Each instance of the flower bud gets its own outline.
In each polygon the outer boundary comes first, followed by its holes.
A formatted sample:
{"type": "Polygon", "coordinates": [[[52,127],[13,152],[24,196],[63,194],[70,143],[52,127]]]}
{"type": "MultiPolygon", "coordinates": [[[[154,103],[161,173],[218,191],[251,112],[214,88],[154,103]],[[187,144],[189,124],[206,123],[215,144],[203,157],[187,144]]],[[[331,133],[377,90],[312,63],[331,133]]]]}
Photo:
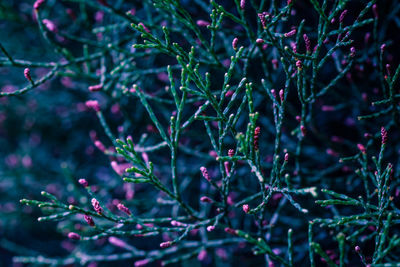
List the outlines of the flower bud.
{"type": "Polygon", "coordinates": [[[82,237],[78,234],[74,232],[70,232],[69,234],[68,232],[68,238],[75,240],[80,240],[81,238],[82,237]]]}

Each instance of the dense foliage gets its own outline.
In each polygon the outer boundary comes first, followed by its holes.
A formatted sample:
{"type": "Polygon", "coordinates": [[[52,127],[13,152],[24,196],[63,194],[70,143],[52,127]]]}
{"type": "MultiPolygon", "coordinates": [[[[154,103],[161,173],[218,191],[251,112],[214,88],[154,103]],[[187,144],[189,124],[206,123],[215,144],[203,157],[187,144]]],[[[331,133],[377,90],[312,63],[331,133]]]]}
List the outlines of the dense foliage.
{"type": "Polygon", "coordinates": [[[6,265],[25,266],[160,266],[238,266],[400,266],[400,227],[399,143],[400,58],[397,49],[400,39],[400,1],[355,0],[143,0],[17,0],[0,2],[0,193],[0,261],[6,265]]]}

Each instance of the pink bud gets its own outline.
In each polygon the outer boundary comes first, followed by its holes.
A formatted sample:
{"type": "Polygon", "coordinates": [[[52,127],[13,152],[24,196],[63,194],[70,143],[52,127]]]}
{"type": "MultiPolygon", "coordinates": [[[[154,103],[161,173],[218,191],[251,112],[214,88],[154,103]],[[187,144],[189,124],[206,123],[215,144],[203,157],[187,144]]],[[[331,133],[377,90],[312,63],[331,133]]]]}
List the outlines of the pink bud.
{"type": "Polygon", "coordinates": [[[83,179],[79,179],[78,181],[82,186],[87,187],[88,187],[89,184],[88,184],[87,180],[82,178],[83,179]]]}
{"type": "Polygon", "coordinates": [[[296,34],[296,29],[294,29],[284,34],[285,37],[290,37],[296,34]]]}
{"type": "Polygon", "coordinates": [[[257,126],[254,131],[254,141],[253,146],[254,144],[254,148],[257,152],[259,149],[259,138],[261,130],[262,129],[258,126],[257,126]]]}
{"type": "Polygon", "coordinates": [[[128,209],[130,208],[128,208],[121,203],[120,202],[117,206],[117,208],[121,211],[125,212],[126,214],[130,216],[131,215],[131,211],[128,209]]]}
{"type": "Polygon", "coordinates": [[[378,12],[377,6],[375,3],[372,7],[373,15],[374,13],[375,18],[378,18],[379,17],[378,12]]]}
{"type": "Polygon", "coordinates": [[[355,57],[356,51],[354,47],[351,47],[350,50],[350,57],[355,57]]]}
{"type": "Polygon", "coordinates": [[[95,145],[100,151],[105,152],[106,150],[106,149],[102,142],[98,140],[97,139],[94,143],[95,145]]]}
{"type": "Polygon", "coordinates": [[[108,238],[108,240],[112,245],[122,248],[126,248],[127,246],[126,242],[116,237],[112,236],[108,238]]]}
{"type": "Polygon", "coordinates": [[[288,162],[289,160],[289,154],[287,153],[285,153],[284,157],[284,161],[288,162]]]}
{"type": "Polygon", "coordinates": [[[284,91],[282,88],[279,92],[279,96],[282,104],[284,101],[284,91]]]}
{"type": "Polygon", "coordinates": [[[305,136],[307,131],[305,127],[306,126],[301,125],[300,128],[302,135],[303,136],[305,136]]]}
{"type": "Polygon", "coordinates": [[[101,215],[103,211],[103,210],[100,205],[99,203],[100,202],[96,200],[98,199],[92,198],[91,203],[94,209],[97,213],[101,215]]]}
{"type": "Polygon", "coordinates": [[[243,211],[246,213],[248,213],[250,210],[250,208],[248,204],[244,204],[242,207],[243,211]]]}
{"type": "Polygon", "coordinates": [[[137,24],[141,26],[142,26],[143,29],[148,33],[150,33],[150,30],[141,22],[137,24]]]}
{"type": "Polygon", "coordinates": [[[44,0],[36,0],[33,6],[33,7],[35,10],[39,9],[41,5],[46,1],[44,0]]]}
{"type": "Polygon", "coordinates": [[[208,181],[211,181],[211,179],[206,168],[205,167],[201,167],[200,169],[204,178],[208,181]]]}
{"type": "Polygon", "coordinates": [[[390,64],[386,64],[385,68],[386,66],[387,75],[390,76],[391,75],[390,66],[391,68],[390,64]]]}
{"type": "Polygon", "coordinates": [[[27,80],[31,82],[32,82],[31,74],[30,73],[30,69],[29,68],[25,68],[24,71],[24,75],[27,80]]]}
{"type": "Polygon", "coordinates": [[[199,261],[204,261],[206,259],[207,255],[207,251],[205,250],[201,250],[198,255],[197,258],[199,261]]]}
{"type": "Polygon", "coordinates": [[[172,244],[172,242],[170,241],[166,241],[168,242],[164,242],[160,243],[160,247],[163,248],[167,248],[171,246],[172,244]]]}
{"type": "Polygon", "coordinates": [[[266,27],[266,21],[265,16],[268,14],[264,12],[263,13],[259,13],[258,16],[259,18],[263,28],[265,29],[266,27]]]}
{"type": "Polygon", "coordinates": [[[382,140],[381,141],[382,145],[385,145],[387,141],[387,132],[385,128],[383,127],[381,127],[381,136],[382,140]]]}
{"type": "Polygon", "coordinates": [[[70,232],[69,234],[68,232],[68,238],[75,240],[80,240],[81,238],[82,237],[78,234],[74,232],[70,232]]]}
{"type": "Polygon", "coordinates": [[[57,27],[54,22],[51,22],[53,21],[47,19],[43,19],[42,22],[50,32],[56,33],[58,31],[57,27]]]}
{"type": "Polygon", "coordinates": [[[144,260],[136,261],[135,262],[135,267],[141,267],[145,266],[150,263],[150,260],[148,259],[142,259],[144,260]]]}
{"type": "Polygon", "coordinates": [[[246,1],[245,0],[241,0],[240,3],[240,7],[243,11],[245,8],[246,1]]]}
{"type": "Polygon", "coordinates": [[[227,227],[223,230],[227,233],[233,235],[237,235],[235,230],[231,228],[227,227]]]}
{"type": "Polygon", "coordinates": [[[306,50],[307,52],[311,52],[311,44],[310,40],[306,34],[303,34],[303,38],[305,42],[306,50]]]}
{"type": "Polygon", "coordinates": [[[96,111],[97,112],[101,111],[100,110],[100,106],[97,100],[87,100],[89,101],[85,101],[87,102],[85,103],[87,107],[92,109],[96,111]]]}
{"type": "Polygon", "coordinates": [[[263,44],[264,42],[264,40],[259,38],[257,40],[256,38],[256,43],[259,44],[263,44]]]}
{"type": "Polygon", "coordinates": [[[211,226],[207,226],[207,230],[208,232],[212,232],[215,228],[215,226],[209,225],[211,226]]]}
{"type": "Polygon", "coordinates": [[[203,20],[197,20],[196,23],[199,27],[206,27],[210,25],[211,24],[207,21],[203,20]]]}
{"type": "Polygon", "coordinates": [[[366,154],[366,148],[361,144],[357,144],[358,149],[364,154],[366,154]]]}
{"type": "Polygon", "coordinates": [[[213,200],[206,196],[202,196],[200,199],[201,202],[208,203],[212,203],[213,201],[213,200]]]}
{"type": "Polygon", "coordinates": [[[339,22],[342,23],[344,19],[344,18],[346,15],[348,11],[349,10],[344,10],[341,14],[339,18],[339,22]]]}
{"type": "Polygon", "coordinates": [[[88,215],[84,215],[84,218],[88,225],[94,227],[95,225],[94,221],[92,217],[88,215]]]}
{"type": "Polygon", "coordinates": [[[386,44],[382,44],[380,48],[382,54],[383,53],[384,53],[386,46],[386,44]]]}
{"type": "Polygon", "coordinates": [[[224,164],[226,174],[229,175],[230,171],[230,165],[228,161],[225,161],[224,164]]]}
{"type": "Polygon", "coordinates": [[[89,91],[93,92],[100,91],[103,87],[103,85],[102,84],[99,84],[95,85],[89,86],[89,91]]]}
{"type": "Polygon", "coordinates": [[[359,253],[361,252],[361,248],[359,246],[355,246],[355,250],[358,254],[359,253]]]}
{"type": "Polygon", "coordinates": [[[299,60],[297,60],[296,63],[296,65],[298,69],[302,69],[302,62],[299,60]]]}
{"type": "Polygon", "coordinates": [[[232,42],[232,46],[234,50],[237,50],[238,38],[234,38],[232,42]]]}
{"type": "Polygon", "coordinates": [[[145,259],[137,261],[134,263],[134,265],[136,267],[141,267],[145,266],[150,262],[149,259],[145,259]]]}
{"type": "Polygon", "coordinates": [[[229,157],[233,157],[235,152],[233,149],[229,149],[228,151],[228,155],[229,157]]]}
{"type": "Polygon", "coordinates": [[[183,227],[187,226],[187,224],[174,220],[172,220],[171,223],[172,226],[179,227],[183,227]]]}

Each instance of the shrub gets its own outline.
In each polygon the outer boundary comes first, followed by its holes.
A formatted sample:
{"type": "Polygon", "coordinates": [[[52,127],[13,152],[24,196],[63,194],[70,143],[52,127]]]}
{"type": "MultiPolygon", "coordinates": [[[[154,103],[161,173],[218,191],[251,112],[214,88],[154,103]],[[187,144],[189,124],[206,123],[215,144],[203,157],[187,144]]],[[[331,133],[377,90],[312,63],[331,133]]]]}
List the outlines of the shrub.
{"type": "Polygon", "coordinates": [[[36,0],[32,6],[24,1],[2,4],[4,33],[16,32],[15,37],[0,42],[2,75],[1,140],[3,145],[2,222],[5,226],[1,243],[5,262],[12,256],[15,263],[58,265],[132,264],[136,266],[201,264],[207,266],[231,265],[306,266],[397,266],[399,259],[398,165],[399,109],[399,55],[395,49],[400,37],[390,32],[400,29],[397,15],[400,5],[397,1],[286,1],[150,0],[146,1],[100,0],[36,0]],[[31,221],[38,216],[39,223],[31,221]]]}

